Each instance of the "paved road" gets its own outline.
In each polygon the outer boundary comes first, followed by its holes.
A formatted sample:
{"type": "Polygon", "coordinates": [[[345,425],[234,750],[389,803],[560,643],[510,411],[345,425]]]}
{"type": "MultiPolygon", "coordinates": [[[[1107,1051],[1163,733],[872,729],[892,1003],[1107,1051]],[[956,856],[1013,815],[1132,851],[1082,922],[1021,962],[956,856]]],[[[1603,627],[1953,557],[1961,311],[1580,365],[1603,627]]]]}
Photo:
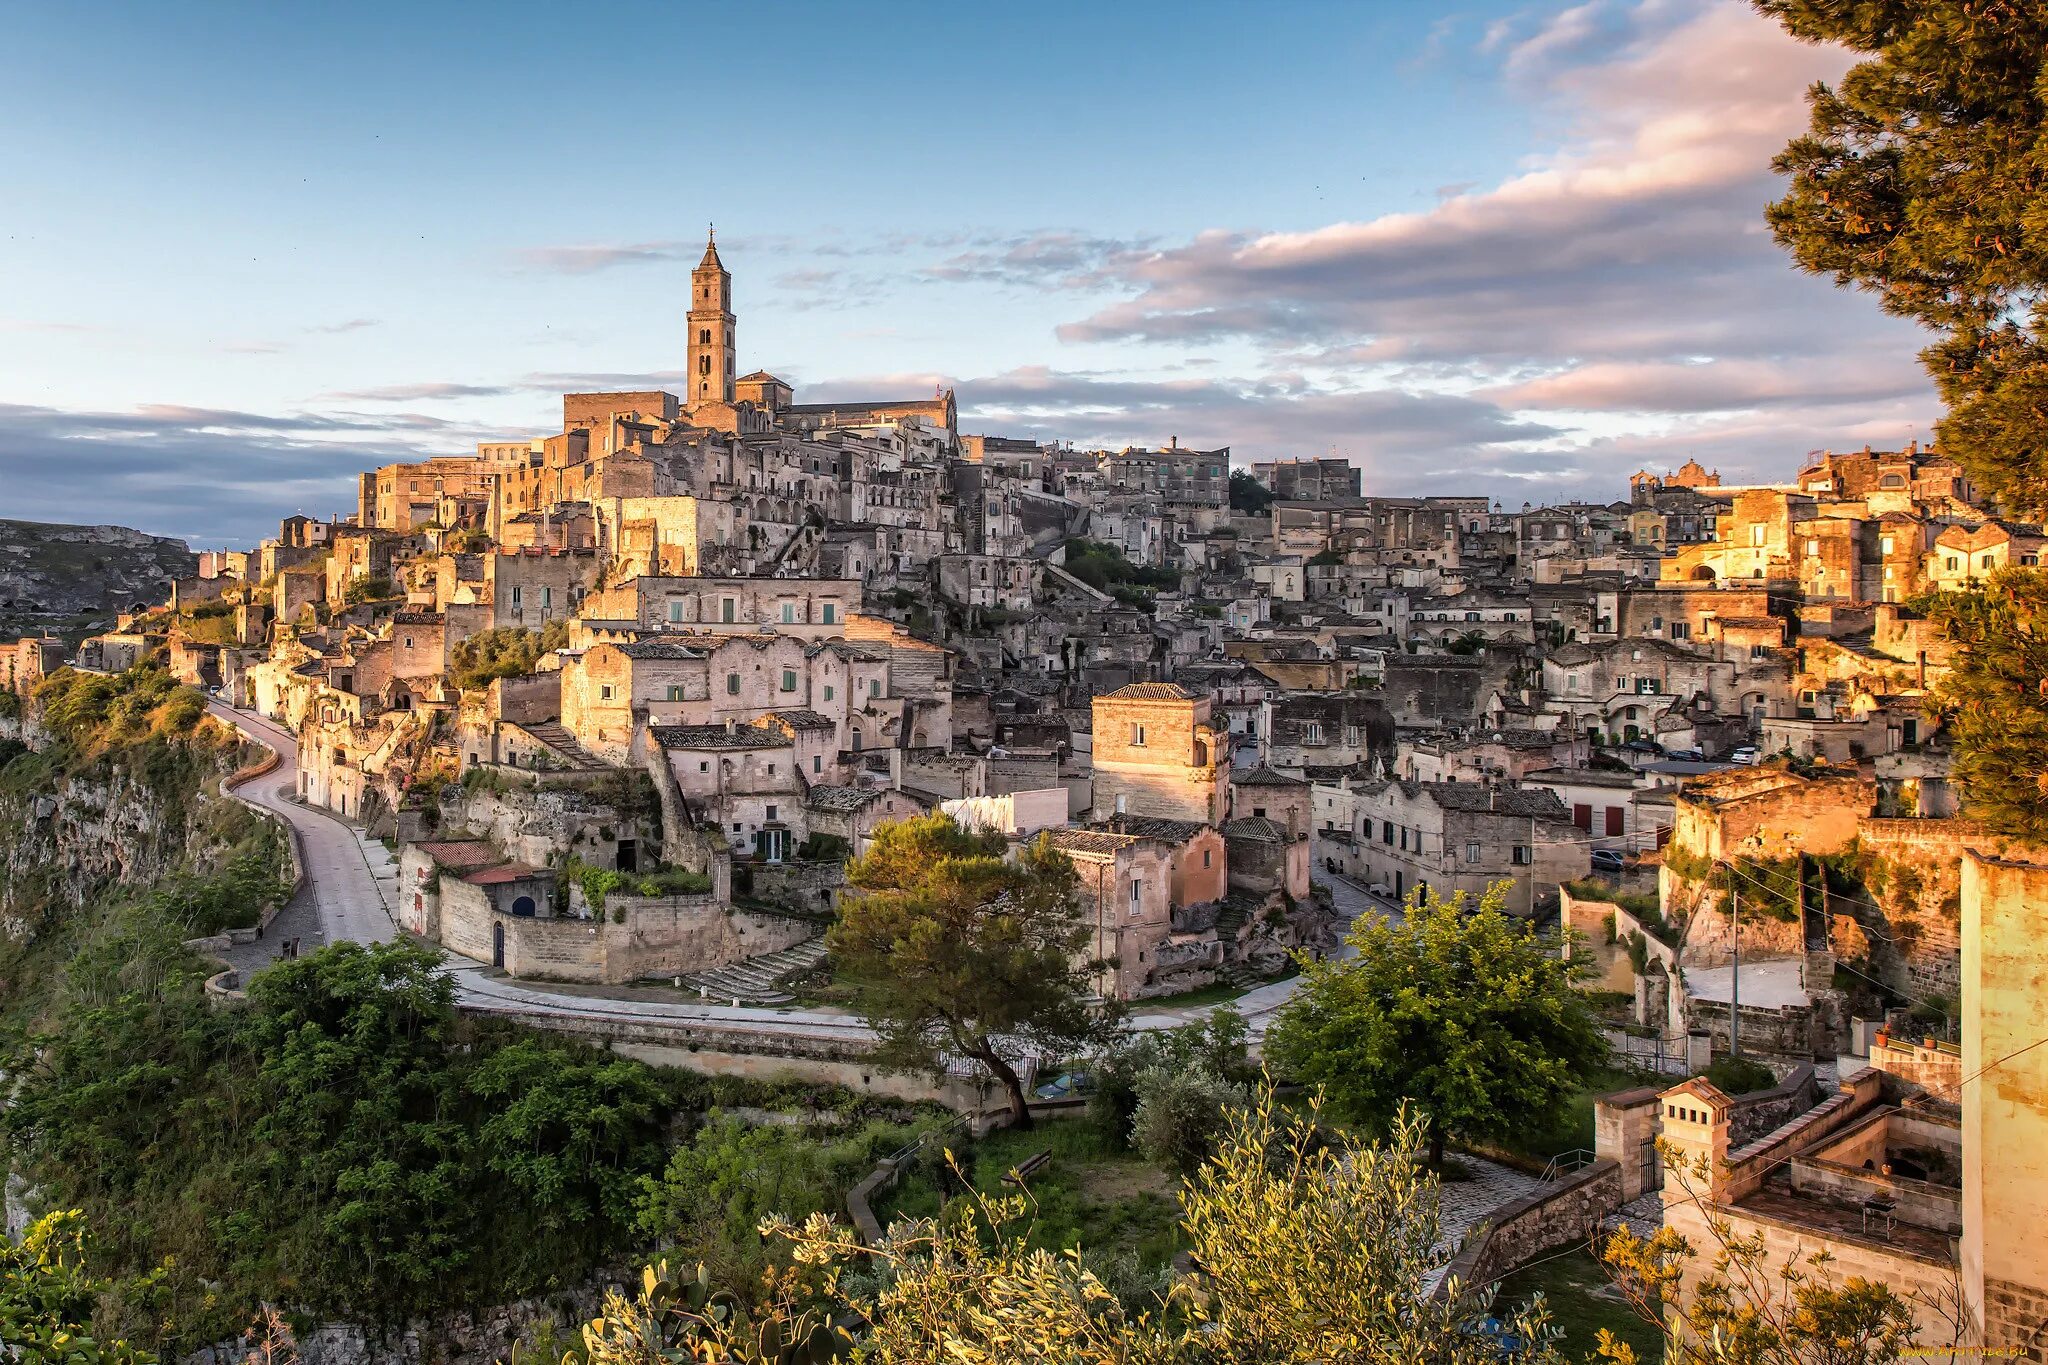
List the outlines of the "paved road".
{"type": "MultiPolygon", "coordinates": [[[[288,822],[300,835],[307,876],[305,885],[259,943],[233,949],[228,956],[233,965],[252,971],[275,960],[282,940],[297,936],[304,952],[334,941],[381,942],[398,937],[389,905],[396,899],[396,876],[386,849],[335,815],[290,799],[297,786],[297,742],[289,730],[256,714],[214,702],[208,708],[217,717],[280,754],[280,766],[238,789],[236,795],[288,822]]],[[[576,1017],[596,1021],[682,1021],[756,1031],[799,1033],[816,1037],[873,1037],[859,1020],[843,1014],[619,999],[545,989],[488,974],[482,966],[451,955],[447,966],[463,1007],[479,1011],[576,1017]]]]}
{"type": "Polygon", "coordinates": [[[297,742],[289,730],[262,717],[214,702],[208,705],[212,714],[280,754],[279,766],[238,788],[234,794],[252,805],[277,815],[297,831],[307,876],[299,893],[274,921],[262,941],[232,950],[229,960],[246,971],[265,965],[277,957],[285,940],[297,938],[304,952],[335,941],[379,942],[394,938],[396,933],[387,905],[385,887],[395,887],[396,871],[385,848],[335,816],[291,800],[298,784],[297,742]]]}
{"type": "MultiPolygon", "coordinates": [[[[305,887],[274,923],[264,941],[231,951],[232,963],[250,972],[276,959],[280,940],[298,936],[304,951],[336,941],[379,942],[397,937],[390,907],[396,900],[396,877],[387,850],[333,814],[289,799],[297,787],[297,742],[291,731],[258,715],[216,702],[208,707],[214,715],[281,754],[279,767],[239,789],[237,795],[289,822],[300,834],[308,874],[305,887]]],[[[622,998],[563,990],[510,980],[468,960],[450,954],[447,965],[462,1006],[473,1011],[654,1024],[665,1021],[749,1031],[864,1040],[874,1036],[856,1016],[835,1012],[622,998]]],[[[1299,983],[1292,979],[1254,989],[1235,1002],[1256,1041],[1299,983]]],[[[1398,914],[1400,909],[1341,879],[1331,880],[1337,910],[1346,921],[1368,912],[1398,914]]],[[[1206,1017],[1213,1005],[1146,1011],[1141,1001],[1130,1022],[1139,1029],[1171,1028],[1206,1017]]]]}

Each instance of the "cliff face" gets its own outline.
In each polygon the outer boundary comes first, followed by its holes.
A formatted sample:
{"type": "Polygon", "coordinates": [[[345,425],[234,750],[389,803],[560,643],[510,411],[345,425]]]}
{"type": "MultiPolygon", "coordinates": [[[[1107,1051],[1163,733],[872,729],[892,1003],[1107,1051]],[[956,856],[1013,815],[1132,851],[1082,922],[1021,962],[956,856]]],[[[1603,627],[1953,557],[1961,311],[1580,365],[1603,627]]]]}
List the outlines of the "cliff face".
{"type": "Polygon", "coordinates": [[[79,526],[0,520],[0,639],[31,633],[76,634],[111,625],[115,614],[137,604],[160,604],[171,580],[196,574],[198,559],[185,543],[118,526],[79,526]]]}
{"type": "MultiPolygon", "coordinates": [[[[146,890],[181,869],[203,866],[218,857],[251,818],[204,789],[237,763],[235,745],[164,745],[104,759],[71,772],[58,769],[44,753],[22,753],[0,768],[0,1008],[26,1005],[39,994],[37,975],[61,965],[64,930],[102,912],[92,909],[117,889],[146,890]]],[[[22,734],[22,723],[0,719],[0,738],[41,738],[22,734]]]]}

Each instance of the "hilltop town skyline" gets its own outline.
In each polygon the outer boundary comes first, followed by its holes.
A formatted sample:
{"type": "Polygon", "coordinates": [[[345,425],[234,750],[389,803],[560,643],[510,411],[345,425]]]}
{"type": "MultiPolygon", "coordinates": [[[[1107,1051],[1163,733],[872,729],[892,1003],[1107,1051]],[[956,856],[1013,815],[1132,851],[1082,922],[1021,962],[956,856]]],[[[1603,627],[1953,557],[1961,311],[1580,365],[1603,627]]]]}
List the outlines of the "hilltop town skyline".
{"type": "MultiPolygon", "coordinates": [[[[1230,445],[1243,460],[1335,456],[1360,464],[1373,494],[1483,494],[1513,503],[1616,497],[1630,471],[1698,458],[1736,478],[1768,478],[1816,448],[1924,444],[1935,405],[1911,359],[1917,334],[1861,298],[1796,273],[1760,230],[1770,152],[1800,125],[1799,89],[1845,65],[1843,53],[1797,43],[1746,7],[1612,3],[1524,12],[1486,6],[1431,22],[1401,6],[1315,7],[1319,50],[1232,29],[1227,11],[1196,7],[1171,26],[1123,15],[1075,59],[1076,85],[1044,81],[1047,40],[1026,30],[909,24],[866,34],[812,10],[765,48],[716,17],[638,16],[644,41],[705,43],[723,54],[725,125],[770,161],[764,174],[711,180],[672,172],[697,154],[687,111],[547,108],[512,94],[541,60],[548,22],[516,23],[434,83],[399,79],[465,39],[423,27],[394,71],[347,22],[290,55],[370,100],[294,91],[296,142],[260,114],[286,95],[272,74],[200,101],[171,99],[155,59],[167,47],[208,69],[206,27],[166,29],[146,16],[95,40],[28,22],[7,110],[23,135],[8,164],[44,192],[0,243],[0,268],[18,282],[0,317],[0,471],[17,489],[7,513],[30,520],[118,522],[204,546],[250,541],[285,514],[346,508],[353,468],[547,430],[556,392],[673,386],[680,364],[686,275],[707,222],[716,221],[749,327],[747,360],[826,400],[954,388],[966,430],[1101,448],[1230,445]],[[921,79],[860,87],[865,118],[835,118],[836,86],[749,78],[826,55],[913,63],[921,79]],[[1230,99],[1159,98],[1106,54],[1146,38],[1212,91],[1239,65],[1230,99]],[[134,78],[100,111],[59,126],[37,114],[85,64],[134,78]],[[121,180],[159,206],[146,223],[98,214],[64,179],[78,165],[121,180]],[[464,159],[497,122],[532,150],[464,159]],[[1289,47],[1289,66],[1250,61],[1245,47],[1289,47]],[[1379,73],[1333,98],[1348,62],[1379,73]],[[1033,97],[1009,103],[972,97],[1008,82],[1033,97]]],[[[285,36],[257,22],[237,31],[238,52],[275,51],[285,36]]]]}

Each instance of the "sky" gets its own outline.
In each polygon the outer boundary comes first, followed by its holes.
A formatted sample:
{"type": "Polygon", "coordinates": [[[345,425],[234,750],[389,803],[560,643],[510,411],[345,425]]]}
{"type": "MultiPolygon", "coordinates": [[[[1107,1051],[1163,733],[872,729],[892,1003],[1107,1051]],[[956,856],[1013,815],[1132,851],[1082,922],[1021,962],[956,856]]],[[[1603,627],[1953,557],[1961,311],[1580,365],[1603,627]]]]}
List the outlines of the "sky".
{"type": "Polygon", "coordinates": [[[963,431],[1104,445],[1230,445],[1236,461],[1338,454],[1361,465],[1369,494],[1487,493],[1506,505],[1624,495],[1628,473],[1698,459],[1730,480],[1787,478],[1811,450],[1926,441],[1937,404],[1914,358],[1924,338],[1862,296],[1797,272],[1763,226],[1774,153],[1804,126],[1803,90],[1846,69],[1845,53],[1798,43],[1738,0],[1590,0],[1586,4],[1243,3],[929,4],[240,5],[12,6],[0,67],[0,518],[126,524],[207,546],[254,543],[285,514],[352,511],[359,469],[558,430],[561,391],[678,383],[690,272],[712,223],[734,284],[739,364],[790,380],[802,401],[958,393],[963,431]]]}

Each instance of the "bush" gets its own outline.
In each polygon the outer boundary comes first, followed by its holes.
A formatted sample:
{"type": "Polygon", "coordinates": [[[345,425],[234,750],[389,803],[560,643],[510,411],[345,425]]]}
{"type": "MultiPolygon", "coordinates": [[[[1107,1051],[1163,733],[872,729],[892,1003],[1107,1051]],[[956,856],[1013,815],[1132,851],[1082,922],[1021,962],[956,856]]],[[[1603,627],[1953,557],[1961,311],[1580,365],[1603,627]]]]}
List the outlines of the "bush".
{"type": "Polygon", "coordinates": [[[1772,1088],[1778,1083],[1776,1075],[1768,1066],[1748,1058],[1725,1056],[1713,1061],[1704,1074],[1706,1079],[1727,1094],[1734,1096],[1772,1088]]]}
{"type": "Polygon", "coordinates": [[[1181,1070],[1200,1069],[1232,1085],[1248,1085],[1258,1074],[1247,1052],[1248,1025],[1234,1009],[1224,1005],[1212,1011],[1207,1021],[1123,1038],[1103,1054],[1092,1067],[1095,1087],[1089,1098],[1089,1117],[1102,1139],[1116,1149],[1129,1145],[1139,1101],[1138,1078],[1154,1069],[1181,1070]]]}
{"type": "Polygon", "coordinates": [[[1250,1102],[1247,1088],[1227,1082],[1203,1067],[1175,1068],[1156,1066],[1139,1075],[1135,1087],[1138,1099],[1131,1135],[1134,1147],[1143,1155],[1183,1176],[1190,1176],[1211,1157],[1228,1127],[1228,1111],[1245,1107],[1250,1102]]]}

